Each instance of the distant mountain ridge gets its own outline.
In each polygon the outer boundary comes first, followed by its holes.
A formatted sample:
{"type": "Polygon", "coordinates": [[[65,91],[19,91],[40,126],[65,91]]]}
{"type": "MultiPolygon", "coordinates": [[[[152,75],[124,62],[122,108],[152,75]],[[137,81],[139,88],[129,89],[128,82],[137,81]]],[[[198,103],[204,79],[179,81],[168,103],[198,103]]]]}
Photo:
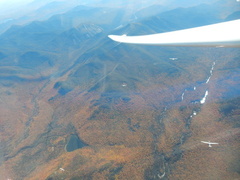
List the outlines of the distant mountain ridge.
{"type": "MultiPolygon", "coordinates": [[[[68,48],[73,49],[84,47],[84,51],[98,45],[97,42],[101,44],[101,38],[105,38],[109,34],[119,34],[138,35],[163,32],[194,27],[209,24],[220,22],[224,20],[220,11],[224,14],[224,11],[229,12],[229,10],[232,6],[222,9],[226,2],[223,0],[211,5],[203,4],[195,7],[187,8],[179,8],[148,17],[150,14],[146,15],[147,17],[140,18],[129,24],[127,24],[132,15],[127,13],[125,10],[120,8],[116,9],[111,8],[79,6],[63,14],[57,15],[54,16],[45,21],[35,21],[25,26],[14,26],[4,33],[0,35],[0,44],[2,44],[0,51],[5,52],[5,59],[0,64],[13,64],[9,61],[14,58],[15,54],[17,56],[30,51],[36,52],[41,51],[45,51],[44,54],[61,50],[65,57],[69,52],[68,48]],[[119,26],[121,28],[114,29],[119,26]],[[96,38],[95,40],[91,38],[96,38]]],[[[51,55],[51,63],[57,59],[60,62],[64,61],[64,58],[59,58],[57,54],[51,55]]],[[[151,6],[149,9],[144,9],[147,11],[152,12],[151,6]]],[[[142,13],[141,9],[138,13],[142,13]]],[[[73,59],[69,64],[72,64],[73,59]]],[[[77,53],[75,58],[77,60],[77,53]]]]}
{"type": "MultiPolygon", "coordinates": [[[[138,2],[140,1],[131,1],[127,3],[123,0],[117,2],[113,2],[108,0],[98,1],[100,0],[83,1],[73,0],[69,1],[55,0],[48,0],[42,1],[36,0],[22,7],[19,3],[18,9],[18,13],[8,14],[7,8],[3,9],[2,17],[6,17],[0,20],[0,33],[5,31],[13,25],[25,25],[30,22],[40,20],[45,20],[56,14],[64,13],[77,6],[80,5],[95,7],[121,8],[125,8],[125,10],[132,14],[139,10],[146,8],[157,3],[153,0],[145,2],[144,1],[138,2]]],[[[166,2],[157,2],[161,6],[163,5],[167,8],[163,11],[181,6],[176,0],[166,2]]],[[[189,2],[184,4],[185,7],[190,7],[199,4],[199,2],[189,2]]],[[[211,3],[217,0],[206,1],[201,1],[202,3],[206,2],[207,3],[211,3]]],[[[153,14],[154,10],[149,14],[153,14]]]]}

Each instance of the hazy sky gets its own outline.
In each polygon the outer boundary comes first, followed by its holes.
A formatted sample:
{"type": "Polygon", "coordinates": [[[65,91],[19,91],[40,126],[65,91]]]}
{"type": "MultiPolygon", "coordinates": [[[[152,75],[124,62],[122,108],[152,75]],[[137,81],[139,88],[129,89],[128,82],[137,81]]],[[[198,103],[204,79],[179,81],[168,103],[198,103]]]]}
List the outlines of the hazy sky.
{"type": "Polygon", "coordinates": [[[11,10],[25,5],[34,0],[0,0],[0,10],[3,11],[8,12],[6,11],[11,10]]]}
{"type": "Polygon", "coordinates": [[[4,19],[13,18],[14,18],[16,14],[18,14],[22,11],[23,11],[24,8],[23,7],[30,2],[34,0],[0,0],[0,21],[4,19]]]}
{"type": "Polygon", "coordinates": [[[10,6],[14,5],[19,4],[24,4],[32,1],[34,0],[0,0],[0,5],[2,9],[4,7],[2,6],[7,6],[12,5],[10,6]]]}

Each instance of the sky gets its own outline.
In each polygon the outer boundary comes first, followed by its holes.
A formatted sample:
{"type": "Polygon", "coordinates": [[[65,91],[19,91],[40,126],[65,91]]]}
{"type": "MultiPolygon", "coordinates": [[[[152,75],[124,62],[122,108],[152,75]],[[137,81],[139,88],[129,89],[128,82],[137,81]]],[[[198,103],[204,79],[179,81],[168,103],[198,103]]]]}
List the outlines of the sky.
{"type": "Polygon", "coordinates": [[[18,9],[16,8],[21,7],[27,4],[32,1],[34,0],[0,0],[0,9],[1,13],[0,15],[4,14],[2,13],[4,12],[8,13],[8,11],[12,11],[18,9]]]}
{"type": "Polygon", "coordinates": [[[0,21],[4,19],[8,19],[16,17],[16,18],[26,10],[26,5],[33,1],[34,0],[0,0],[0,21]]]}
{"type": "Polygon", "coordinates": [[[0,0],[0,5],[2,10],[2,8],[7,8],[7,6],[14,6],[20,4],[25,4],[30,2],[34,0],[0,0]]]}

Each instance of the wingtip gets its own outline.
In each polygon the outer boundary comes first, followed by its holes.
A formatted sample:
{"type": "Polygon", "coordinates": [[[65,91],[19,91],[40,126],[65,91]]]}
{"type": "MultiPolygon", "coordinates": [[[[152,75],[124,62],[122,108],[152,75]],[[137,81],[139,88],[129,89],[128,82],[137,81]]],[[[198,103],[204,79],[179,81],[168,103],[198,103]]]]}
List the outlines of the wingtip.
{"type": "Polygon", "coordinates": [[[108,35],[109,38],[115,41],[120,42],[119,37],[121,36],[115,35],[108,35]]]}
{"type": "Polygon", "coordinates": [[[109,38],[115,41],[116,37],[116,35],[108,35],[109,38]]]}
{"type": "Polygon", "coordinates": [[[114,35],[108,35],[108,38],[112,39],[113,36],[116,36],[114,35]]]}
{"type": "Polygon", "coordinates": [[[130,43],[127,41],[128,37],[126,34],[122,34],[124,35],[108,35],[109,38],[117,42],[123,43],[122,42],[128,43],[126,42],[130,43]]]}

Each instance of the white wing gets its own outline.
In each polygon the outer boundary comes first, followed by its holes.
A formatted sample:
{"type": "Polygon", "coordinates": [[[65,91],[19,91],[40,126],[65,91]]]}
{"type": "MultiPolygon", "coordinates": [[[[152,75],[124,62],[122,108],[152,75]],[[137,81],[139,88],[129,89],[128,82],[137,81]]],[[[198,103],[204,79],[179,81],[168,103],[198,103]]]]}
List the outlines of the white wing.
{"type": "Polygon", "coordinates": [[[218,144],[220,143],[209,142],[209,144],[218,144]]]}
{"type": "Polygon", "coordinates": [[[220,144],[218,143],[213,142],[207,141],[209,142],[205,141],[201,141],[202,143],[211,144],[220,144]]]}
{"type": "Polygon", "coordinates": [[[115,41],[126,43],[137,44],[153,45],[170,46],[201,46],[224,47],[240,47],[240,19],[236,20],[215,24],[199,27],[188,29],[182,30],[163,33],[149,35],[137,36],[127,36],[109,35],[108,37],[115,41]]]}

